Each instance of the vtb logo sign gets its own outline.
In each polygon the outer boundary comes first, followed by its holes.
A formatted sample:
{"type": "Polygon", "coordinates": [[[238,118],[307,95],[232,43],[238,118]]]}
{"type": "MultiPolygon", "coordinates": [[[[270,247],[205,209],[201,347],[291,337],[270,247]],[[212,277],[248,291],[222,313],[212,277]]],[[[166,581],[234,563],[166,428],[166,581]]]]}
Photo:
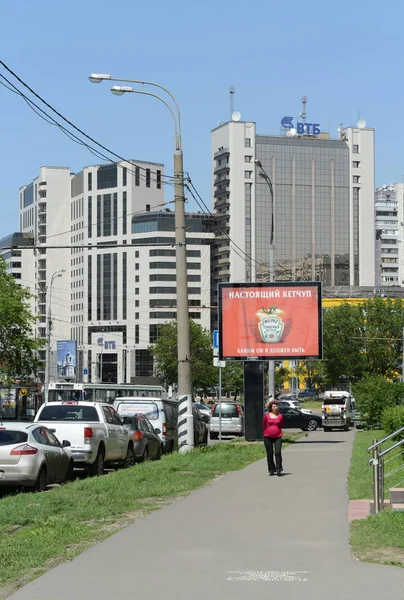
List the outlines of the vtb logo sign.
{"type": "MultiPolygon", "coordinates": [[[[298,121],[296,128],[296,133],[299,135],[320,135],[321,131],[320,125],[315,123],[299,123],[298,121]]],[[[285,129],[290,130],[294,128],[293,123],[293,117],[286,116],[281,120],[281,124],[285,129]]]]}

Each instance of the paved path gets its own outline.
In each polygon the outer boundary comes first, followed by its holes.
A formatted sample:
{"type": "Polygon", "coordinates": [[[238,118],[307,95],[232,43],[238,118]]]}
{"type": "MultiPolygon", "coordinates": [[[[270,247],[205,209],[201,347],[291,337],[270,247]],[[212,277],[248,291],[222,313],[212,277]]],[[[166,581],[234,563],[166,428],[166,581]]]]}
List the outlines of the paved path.
{"type": "Polygon", "coordinates": [[[285,477],[267,477],[265,461],[260,461],[241,471],[229,474],[213,484],[150,515],[94,547],[72,561],[56,568],[10,597],[14,600],[87,600],[91,598],[114,600],[123,600],[136,598],[174,600],[233,600],[282,598],[289,600],[404,600],[404,569],[360,563],[353,559],[348,545],[347,500],[346,483],[354,433],[318,431],[285,450],[284,457],[285,477]]]}

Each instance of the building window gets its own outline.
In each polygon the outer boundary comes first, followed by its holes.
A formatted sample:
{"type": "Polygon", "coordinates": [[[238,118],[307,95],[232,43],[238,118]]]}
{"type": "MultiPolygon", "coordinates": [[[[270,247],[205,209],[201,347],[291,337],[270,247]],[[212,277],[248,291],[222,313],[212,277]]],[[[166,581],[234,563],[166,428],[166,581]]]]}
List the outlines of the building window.
{"type": "Polygon", "coordinates": [[[353,176],[353,183],[360,183],[360,176],[353,176]]]}
{"type": "Polygon", "coordinates": [[[103,229],[102,236],[111,236],[111,223],[112,213],[111,198],[111,194],[104,194],[103,199],[103,229]]]}
{"type": "Polygon", "coordinates": [[[117,187],[117,164],[110,165],[100,166],[97,171],[97,189],[101,189],[112,188],[117,187]]]}
{"type": "Polygon", "coordinates": [[[135,288],[135,295],[139,295],[139,288],[135,288]]]}
{"type": "Polygon", "coordinates": [[[135,344],[139,344],[140,337],[139,334],[139,326],[137,323],[135,326],[135,344]]]}
{"type": "Polygon", "coordinates": [[[97,195],[97,237],[100,237],[101,235],[101,223],[102,225],[101,216],[101,196],[99,195],[97,195]]]}
{"type": "Polygon", "coordinates": [[[92,236],[92,196],[88,196],[88,238],[91,238],[92,236]]]}
{"type": "Polygon", "coordinates": [[[150,170],[148,167],[146,170],[146,187],[150,187],[150,170]]]}
{"type": "Polygon", "coordinates": [[[253,156],[249,155],[245,155],[245,162],[247,163],[251,163],[253,158],[253,156]]]}
{"type": "Polygon", "coordinates": [[[199,312],[189,312],[189,318],[194,319],[200,319],[201,317],[201,313],[199,312]]]}
{"type": "Polygon", "coordinates": [[[360,168],[360,161],[353,161],[353,168],[360,168]]]}
{"type": "Polygon", "coordinates": [[[118,264],[117,257],[118,257],[117,253],[113,253],[113,269],[112,273],[113,285],[112,293],[113,299],[113,319],[116,320],[118,319],[118,309],[117,311],[118,305],[118,264]]]}
{"type": "Polygon", "coordinates": [[[139,270],[139,263],[135,263],[135,270],[139,270]]]}
{"type": "Polygon", "coordinates": [[[122,231],[123,235],[127,234],[127,191],[123,192],[122,209],[122,231]]]}
{"type": "Polygon", "coordinates": [[[158,324],[152,324],[154,325],[149,325],[149,343],[155,343],[157,340],[159,336],[159,331],[160,325],[158,324]]]}
{"type": "Polygon", "coordinates": [[[139,275],[136,275],[135,278],[135,283],[139,283],[139,275]]]}
{"type": "Polygon", "coordinates": [[[246,169],[245,174],[245,178],[249,179],[252,178],[252,171],[247,171],[246,169]]]}
{"type": "Polygon", "coordinates": [[[139,251],[135,251],[135,258],[139,258],[139,251]]]}
{"type": "Polygon", "coordinates": [[[135,314],[135,319],[138,320],[139,318],[139,314],[137,311],[135,314]]]}
{"type": "Polygon", "coordinates": [[[157,189],[161,189],[161,170],[157,170],[156,174],[157,176],[157,189]]]}
{"type": "Polygon", "coordinates": [[[101,255],[97,255],[97,320],[101,320],[101,255]]]}
{"type": "Polygon", "coordinates": [[[138,186],[140,185],[140,170],[139,166],[136,166],[135,169],[135,185],[138,186]]]}
{"type": "Polygon", "coordinates": [[[92,191],[92,174],[90,171],[88,174],[88,191],[92,191]]]}
{"type": "Polygon", "coordinates": [[[135,307],[139,307],[139,300],[135,300],[135,307]]]}
{"type": "Polygon", "coordinates": [[[122,317],[125,321],[127,318],[127,252],[124,252],[122,256],[123,256],[122,261],[122,317]]]}
{"type": "Polygon", "coordinates": [[[117,234],[118,208],[118,206],[117,193],[114,193],[113,196],[113,235],[116,236],[117,234]]]}
{"type": "Polygon", "coordinates": [[[87,293],[88,299],[87,297],[88,307],[88,320],[91,321],[92,319],[92,255],[88,256],[88,284],[87,293]]]}
{"type": "Polygon", "coordinates": [[[245,147],[251,147],[251,138],[245,138],[245,147]]]}
{"type": "Polygon", "coordinates": [[[135,352],[135,377],[151,377],[153,374],[153,356],[149,350],[145,349],[136,349],[135,352]]]}
{"type": "Polygon", "coordinates": [[[175,319],[177,313],[172,311],[166,311],[164,312],[158,311],[154,312],[150,312],[149,315],[149,319],[165,319],[163,320],[175,319]]]}
{"type": "Polygon", "coordinates": [[[126,186],[127,184],[127,168],[125,167],[123,167],[123,186],[126,186]]]}
{"type": "Polygon", "coordinates": [[[353,153],[359,153],[359,146],[358,144],[354,144],[353,147],[353,153]]]}

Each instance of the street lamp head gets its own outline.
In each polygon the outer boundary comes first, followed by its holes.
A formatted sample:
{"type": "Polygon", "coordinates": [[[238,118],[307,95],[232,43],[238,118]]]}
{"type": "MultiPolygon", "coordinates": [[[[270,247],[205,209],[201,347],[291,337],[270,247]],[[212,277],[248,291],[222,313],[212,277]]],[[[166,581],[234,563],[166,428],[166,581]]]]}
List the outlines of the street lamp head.
{"type": "Polygon", "coordinates": [[[115,95],[122,95],[126,92],[132,92],[133,90],[133,88],[128,86],[114,86],[111,88],[111,92],[115,95]]]}
{"type": "Polygon", "coordinates": [[[260,168],[262,168],[262,164],[260,160],[256,159],[254,161],[255,165],[259,167],[260,168]]]}
{"type": "Polygon", "coordinates": [[[89,78],[90,82],[95,83],[99,83],[104,80],[109,80],[111,79],[111,75],[107,74],[98,74],[94,73],[89,76],[89,78]]]}

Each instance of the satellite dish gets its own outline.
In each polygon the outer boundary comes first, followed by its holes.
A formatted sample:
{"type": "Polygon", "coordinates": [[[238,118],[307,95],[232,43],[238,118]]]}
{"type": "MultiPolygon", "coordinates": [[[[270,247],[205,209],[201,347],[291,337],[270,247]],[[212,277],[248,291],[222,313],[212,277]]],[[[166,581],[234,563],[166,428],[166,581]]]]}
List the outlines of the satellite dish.
{"type": "Polygon", "coordinates": [[[232,112],[232,121],[236,122],[240,121],[241,117],[241,113],[237,111],[233,111],[235,112],[232,112]]]}
{"type": "Polygon", "coordinates": [[[357,127],[360,129],[364,129],[366,126],[366,121],[363,119],[359,119],[357,123],[357,127]]]}

